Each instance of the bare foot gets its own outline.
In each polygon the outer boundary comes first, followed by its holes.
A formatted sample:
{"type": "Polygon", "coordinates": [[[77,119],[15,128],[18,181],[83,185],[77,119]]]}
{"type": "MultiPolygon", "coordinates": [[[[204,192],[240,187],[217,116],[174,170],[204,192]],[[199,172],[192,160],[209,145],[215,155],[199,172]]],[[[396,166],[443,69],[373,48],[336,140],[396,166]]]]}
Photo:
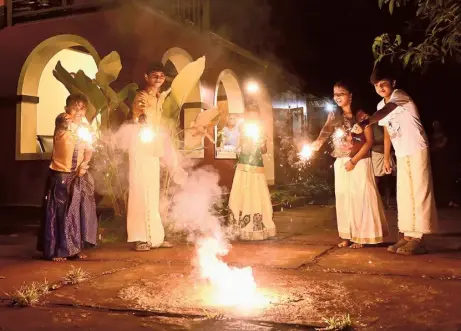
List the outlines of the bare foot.
{"type": "Polygon", "coordinates": [[[338,245],[339,248],[348,247],[350,245],[350,241],[348,240],[345,240],[341,241],[338,245]]]}
{"type": "Polygon", "coordinates": [[[353,243],[349,248],[355,249],[359,249],[364,247],[363,244],[353,243]]]}
{"type": "Polygon", "coordinates": [[[51,259],[53,262],[60,262],[65,261],[68,259],[61,257],[55,257],[51,259]]]}

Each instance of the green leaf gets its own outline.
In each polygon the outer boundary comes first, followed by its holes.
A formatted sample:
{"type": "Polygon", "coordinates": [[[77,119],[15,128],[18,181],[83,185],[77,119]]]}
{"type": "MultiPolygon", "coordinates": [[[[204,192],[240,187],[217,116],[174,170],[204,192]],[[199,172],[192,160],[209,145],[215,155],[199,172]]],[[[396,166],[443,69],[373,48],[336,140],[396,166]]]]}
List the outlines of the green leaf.
{"type": "Polygon", "coordinates": [[[70,93],[78,93],[83,94],[83,93],[76,85],[75,80],[63,67],[60,61],[58,61],[54,70],[53,69],[53,74],[56,79],[64,85],[69,92],[70,93]]]}
{"type": "Polygon", "coordinates": [[[98,71],[96,75],[96,82],[100,87],[107,86],[117,79],[120,72],[122,68],[120,57],[117,52],[113,51],[108,55],[101,60],[98,66],[98,71]]]}
{"type": "Polygon", "coordinates": [[[380,54],[376,59],[374,63],[374,67],[376,67],[377,64],[383,59],[384,55],[382,54],[380,54]]]}
{"type": "Polygon", "coordinates": [[[384,0],[378,0],[378,4],[380,9],[382,9],[383,3],[384,5],[384,0]]]}
{"type": "Polygon", "coordinates": [[[372,51],[375,58],[376,58],[382,53],[383,49],[383,43],[385,36],[386,35],[382,35],[377,37],[376,36],[372,47],[372,51]]]}
{"type": "Polygon", "coordinates": [[[169,120],[176,120],[179,116],[180,110],[179,106],[173,97],[172,98],[170,94],[165,100],[163,106],[162,119],[169,120]]]}
{"type": "Polygon", "coordinates": [[[394,10],[395,0],[390,0],[389,5],[389,12],[392,16],[394,10]]]}
{"type": "Polygon", "coordinates": [[[118,105],[118,109],[122,111],[124,113],[125,117],[127,117],[130,111],[130,107],[129,107],[123,102],[122,102],[118,105]]]}
{"type": "Polygon", "coordinates": [[[403,66],[406,67],[407,67],[410,62],[411,58],[413,55],[413,53],[412,52],[408,52],[404,55],[403,60],[403,66]]]}
{"type": "Polygon", "coordinates": [[[106,105],[106,101],[104,96],[96,84],[94,84],[92,80],[86,76],[82,70],[79,70],[74,77],[64,69],[59,61],[53,71],[54,77],[64,85],[71,94],[76,93],[82,94],[88,99],[88,103],[86,116],[90,124],[98,114],[100,109],[106,105]]]}
{"type": "Polygon", "coordinates": [[[394,43],[395,44],[398,46],[400,46],[402,41],[401,37],[400,35],[396,35],[394,43]]]}
{"type": "Polygon", "coordinates": [[[88,77],[85,74],[82,70],[79,70],[75,77],[75,82],[77,86],[87,98],[89,103],[87,108],[87,112],[86,116],[90,124],[98,114],[102,108],[107,106],[107,101],[104,95],[98,86],[88,77]]]}
{"type": "Polygon", "coordinates": [[[135,93],[138,89],[138,85],[135,83],[131,83],[127,85],[117,94],[117,95],[120,102],[122,102],[124,101],[135,93]]]}

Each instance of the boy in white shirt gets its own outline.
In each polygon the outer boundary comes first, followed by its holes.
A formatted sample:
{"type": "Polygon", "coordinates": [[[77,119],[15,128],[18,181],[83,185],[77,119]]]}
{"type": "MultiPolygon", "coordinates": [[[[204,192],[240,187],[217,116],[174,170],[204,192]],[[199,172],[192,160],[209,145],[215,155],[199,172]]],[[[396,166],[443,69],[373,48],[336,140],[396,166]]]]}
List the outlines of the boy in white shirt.
{"type": "Polygon", "coordinates": [[[405,255],[421,254],[426,252],[422,240],[423,235],[434,232],[437,228],[437,212],[434,198],[430,160],[427,136],[422,125],[416,105],[411,98],[405,91],[395,88],[396,82],[392,74],[375,69],[370,79],[376,91],[383,99],[377,106],[378,111],[367,119],[354,126],[352,133],[360,133],[364,128],[377,122],[385,128],[384,145],[384,169],[387,174],[392,171],[390,155],[392,142],[397,160],[397,188],[398,222],[399,231],[405,235],[395,244],[387,248],[389,252],[405,255]]]}

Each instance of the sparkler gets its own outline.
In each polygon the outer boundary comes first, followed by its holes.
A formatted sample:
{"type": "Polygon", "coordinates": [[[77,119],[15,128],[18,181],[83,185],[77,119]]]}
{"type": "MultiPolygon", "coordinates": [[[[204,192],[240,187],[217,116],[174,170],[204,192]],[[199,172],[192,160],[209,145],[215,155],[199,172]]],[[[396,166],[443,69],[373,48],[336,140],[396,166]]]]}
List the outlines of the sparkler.
{"type": "Polygon", "coordinates": [[[328,112],[333,112],[335,110],[335,106],[333,104],[329,103],[327,105],[326,103],[325,110],[328,112]]]}
{"type": "Polygon", "coordinates": [[[77,135],[79,139],[91,145],[93,142],[93,135],[89,128],[85,126],[79,126],[77,129],[77,135]]]}
{"type": "Polygon", "coordinates": [[[309,144],[304,144],[300,153],[299,154],[300,158],[305,161],[310,159],[312,156],[314,151],[312,147],[313,146],[307,145],[309,144]]]}
{"type": "Polygon", "coordinates": [[[156,135],[153,129],[147,126],[143,126],[140,131],[139,134],[139,136],[141,140],[141,142],[145,143],[149,143],[150,142],[154,139],[156,135]]]}
{"type": "Polygon", "coordinates": [[[255,141],[259,139],[260,137],[260,128],[257,124],[253,123],[246,123],[244,127],[245,136],[252,138],[255,141]]]}
{"type": "Polygon", "coordinates": [[[335,139],[339,139],[343,138],[346,134],[344,130],[339,128],[334,132],[334,137],[335,139]]]}

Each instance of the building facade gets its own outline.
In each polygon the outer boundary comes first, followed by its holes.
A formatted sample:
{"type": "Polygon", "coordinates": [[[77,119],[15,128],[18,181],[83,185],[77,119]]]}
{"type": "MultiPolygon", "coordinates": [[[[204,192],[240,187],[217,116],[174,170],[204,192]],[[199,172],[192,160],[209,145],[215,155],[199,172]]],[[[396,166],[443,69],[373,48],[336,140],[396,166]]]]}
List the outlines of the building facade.
{"type": "MultiPolygon", "coordinates": [[[[116,91],[132,81],[142,86],[144,71],[148,64],[154,61],[160,61],[179,72],[190,62],[201,56],[206,56],[206,68],[201,80],[193,90],[183,108],[183,125],[186,129],[199,111],[213,106],[220,107],[224,113],[242,114],[248,102],[257,101],[268,137],[268,153],[265,157],[266,177],[270,185],[274,183],[273,107],[271,95],[277,94],[276,72],[271,65],[244,49],[220,37],[209,30],[209,0],[154,1],[72,0],[27,1],[0,0],[0,37],[1,53],[0,107],[3,127],[0,131],[2,161],[0,165],[0,205],[22,205],[37,206],[41,204],[51,151],[45,141],[52,133],[55,115],[63,109],[66,91],[53,77],[52,70],[58,60],[70,72],[82,69],[90,78],[96,71],[99,60],[114,50],[120,54],[123,67],[117,80],[112,85],[116,91]],[[257,93],[245,91],[245,83],[250,80],[257,83],[259,88],[257,93]]],[[[211,165],[219,171],[222,185],[230,187],[234,175],[235,155],[221,155],[213,143],[203,140],[193,157],[198,159],[199,165],[211,165]]],[[[185,141],[185,145],[198,143],[191,141],[185,141]]]]}

